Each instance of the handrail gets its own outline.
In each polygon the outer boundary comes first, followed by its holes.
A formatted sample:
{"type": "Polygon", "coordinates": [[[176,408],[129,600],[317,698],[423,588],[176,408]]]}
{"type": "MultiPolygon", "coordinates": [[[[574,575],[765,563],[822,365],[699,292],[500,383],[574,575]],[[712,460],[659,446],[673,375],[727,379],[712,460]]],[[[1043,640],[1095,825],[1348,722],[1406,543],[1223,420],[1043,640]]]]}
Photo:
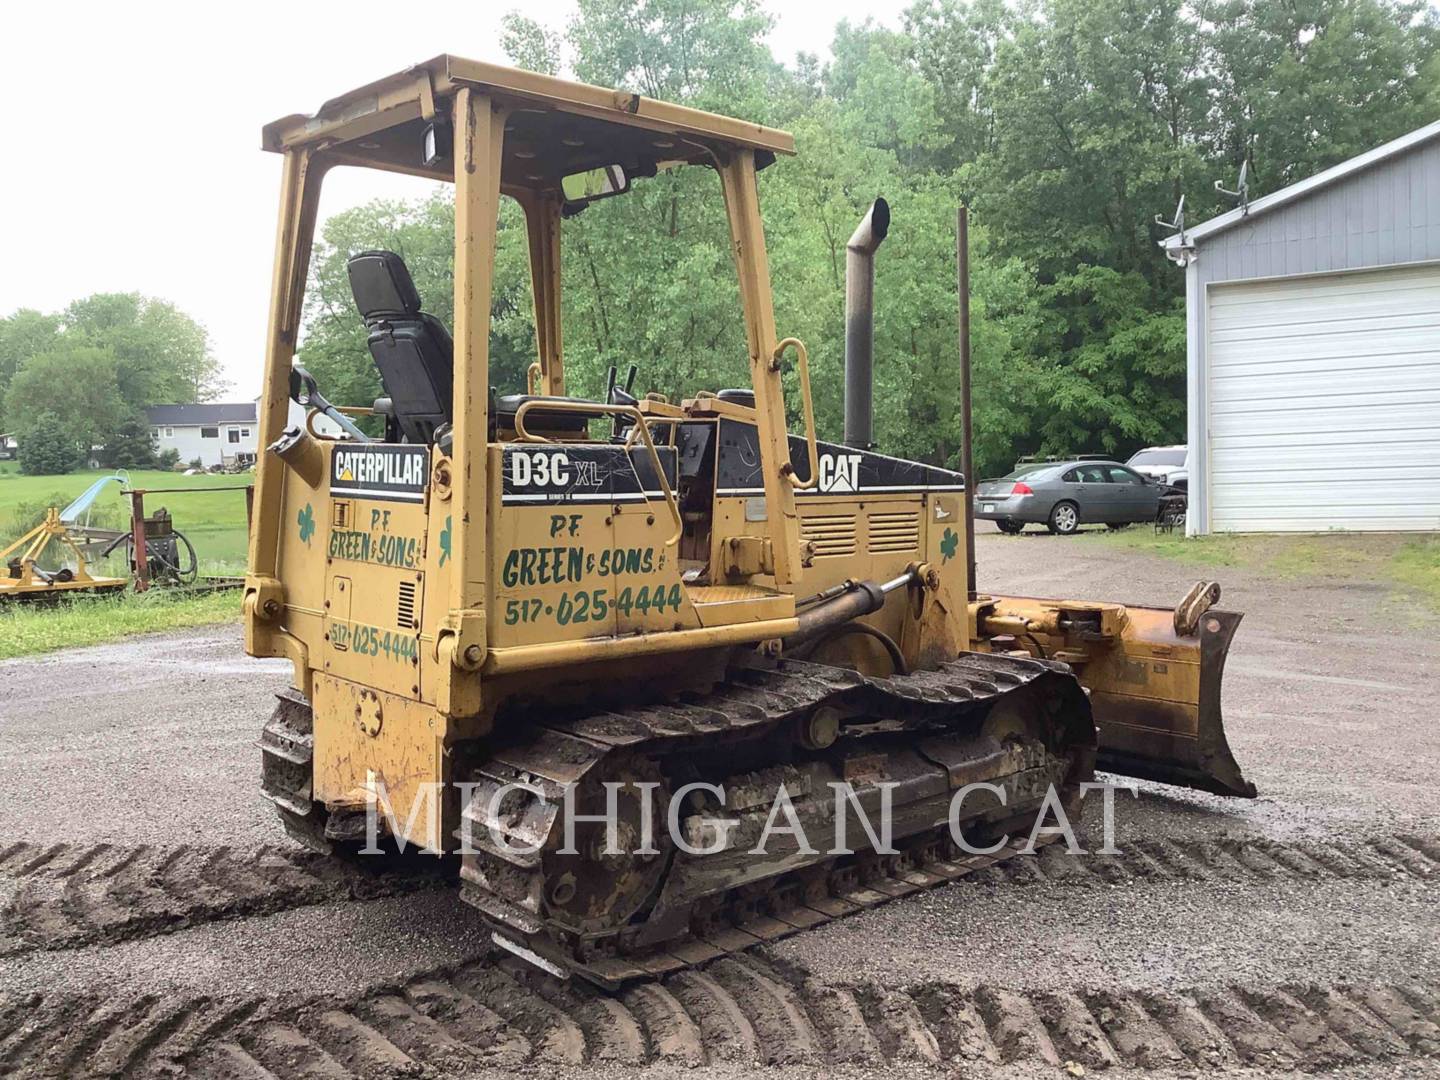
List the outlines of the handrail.
{"type": "Polygon", "coordinates": [[[531,362],[527,369],[527,395],[534,396],[539,393],[539,386],[543,376],[543,368],[538,360],[531,362]]]}
{"type": "Polygon", "coordinates": [[[648,427],[645,416],[637,406],[621,405],[550,399],[524,401],[515,412],[514,427],[518,441],[550,443],[554,441],[541,436],[531,435],[525,428],[524,417],[533,407],[541,407],[546,413],[563,412],[599,416],[630,416],[640,431],[651,457],[676,530],[665,542],[666,547],[676,545],[683,531],[683,519],[648,427]]]}
{"type": "Polygon", "coordinates": [[[810,471],[808,481],[796,480],[793,464],[787,461],[781,472],[794,488],[803,490],[815,487],[818,482],[818,447],[808,367],[808,353],[804,345],[798,338],[788,337],[777,344],[772,355],[773,370],[779,371],[782,357],[787,348],[795,348],[801,388],[810,471]]]}
{"type": "MultiPolygon", "coordinates": [[[[673,428],[685,422],[685,417],[647,416],[648,423],[669,424],[673,428]]],[[[638,433],[638,425],[632,425],[631,431],[626,435],[625,444],[627,448],[633,447],[635,439],[638,433]]],[[[673,445],[673,443],[668,443],[664,445],[673,445]]]]}
{"type": "MultiPolygon", "coordinates": [[[[322,416],[330,420],[342,429],[344,433],[354,440],[364,442],[376,441],[364,433],[347,415],[348,409],[343,411],[339,408],[328,405],[329,411],[316,406],[308,406],[305,418],[305,426],[308,433],[317,440],[344,441],[338,436],[324,435],[315,428],[314,423],[317,416],[322,416]]],[[[372,408],[368,413],[355,415],[374,415],[372,408]]]]}
{"type": "Polygon", "coordinates": [[[314,424],[315,418],[326,416],[320,409],[311,407],[307,411],[305,417],[305,426],[309,436],[322,441],[344,441],[340,436],[325,434],[317,430],[314,424]]]}

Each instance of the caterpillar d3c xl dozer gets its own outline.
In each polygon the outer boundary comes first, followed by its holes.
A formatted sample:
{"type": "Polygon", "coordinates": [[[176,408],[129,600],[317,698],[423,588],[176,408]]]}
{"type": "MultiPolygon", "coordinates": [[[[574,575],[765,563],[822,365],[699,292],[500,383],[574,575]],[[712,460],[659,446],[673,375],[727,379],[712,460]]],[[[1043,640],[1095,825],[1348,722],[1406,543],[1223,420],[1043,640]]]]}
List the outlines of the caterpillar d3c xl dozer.
{"type": "Polygon", "coordinates": [[[245,602],[247,651],[292,660],[294,680],[262,734],[263,789],[294,836],[319,848],[352,850],[365,840],[367,804],[383,791],[394,839],[446,852],[458,863],[461,891],[493,928],[496,941],[545,969],[610,986],[700,961],[949,879],[1014,851],[966,855],[947,826],[953,794],[983,781],[955,810],[962,838],[994,837],[1035,817],[1051,787],[1070,805],[1097,761],[1111,769],[1236,794],[1250,794],[1225,746],[1219,718],[1219,673],[1238,616],[1208,609],[1214,593],[1196,593],[1179,613],[1091,603],[967,596],[968,527],[961,474],[815,439],[805,346],[775,328],[755,174],[794,148],[789,134],[637,96],[443,56],[266,127],[263,145],[284,156],[256,494],[245,602]],[[732,235],[752,384],[672,402],[612,383],[599,401],[568,396],[561,347],[560,261],[562,221],[666,168],[714,170],[732,235]],[[381,169],[454,183],[454,334],[428,313],[398,255],[372,250],[349,259],[350,283],[386,393],[372,408],[336,409],[293,360],[322,178],[339,165],[381,169]],[[538,352],[527,393],[493,393],[487,371],[492,271],[500,197],[517,200],[528,224],[538,352]],[[828,825],[848,782],[851,852],[774,832],[763,855],[751,854],[783,785],[801,825],[828,825]],[[877,853],[858,816],[876,823],[884,786],[890,799],[891,853],[877,853]],[[787,434],[782,368],[792,363],[805,434],[787,434]],[[347,417],[370,410],[384,418],[384,438],[370,439],[347,417]],[[306,426],[286,430],[287,394],[312,407],[306,426]],[[612,797],[616,845],[595,820],[612,797]],[[346,431],[328,438],[312,421],[322,411],[346,431]]]}

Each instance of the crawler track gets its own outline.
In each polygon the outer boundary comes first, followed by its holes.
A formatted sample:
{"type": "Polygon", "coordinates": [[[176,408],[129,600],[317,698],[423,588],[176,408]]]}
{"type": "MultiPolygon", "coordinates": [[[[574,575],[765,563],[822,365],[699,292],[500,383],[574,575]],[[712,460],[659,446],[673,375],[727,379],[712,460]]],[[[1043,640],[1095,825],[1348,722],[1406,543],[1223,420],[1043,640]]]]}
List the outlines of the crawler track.
{"type": "Polygon", "coordinates": [[[670,975],[683,967],[744,953],[748,950],[949,882],[1014,885],[1110,886],[1125,881],[1220,883],[1425,880],[1440,880],[1440,845],[1418,837],[1381,837],[1362,842],[1307,841],[1291,843],[1231,838],[1201,841],[1150,840],[1127,844],[1118,855],[1068,855],[1056,836],[1039,837],[1034,854],[1021,854],[1027,838],[1017,837],[992,855],[962,854],[944,833],[918,838],[897,855],[881,858],[863,867],[852,865],[830,872],[822,898],[781,890],[719,907],[705,930],[682,945],[640,957],[618,958],[597,969],[625,980],[670,975]]]}
{"type": "Polygon", "coordinates": [[[636,1066],[897,1064],[935,1069],[1006,1063],[1213,1069],[1240,1066],[1313,1071],[1367,1061],[1408,1059],[1440,1053],[1440,986],[1232,986],[1196,992],[1125,992],[1083,989],[1043,993],[932,982],[895,990],[868,983],[825,985],[747,957],[729,958],[609,997],[580,983],[560,985],[517,964],[483,961],[377,989],[360,998],[282,1001],[149,995],[128,1000],[95,997],[0,998],[0,1067],[38,1077],[185,1074],[224,1078],[279,1077],[459,1076],[490,1067],[636,1066]]]}
{"type": "Polygon", "coordinates": [[[262,914],[340,900],[374,898],[442,884],[433,873],[404,873],[346,863],[309,852],[274,847],[247,851],[228,848],[126,846],[16,843],[0,850],[0,956],[45,949],[62,949],[150,936],[216,920],[262,914]]]}
{"type": "MultiPolygon", "coordinates": [[[[994,857],[961,852],[943,825],[953,790],[977,776],[1004,786],[989,820],[1034,815],[1051,786],[1069,791],[1092,774],[1095,735],[1087,703],[1067,668],[1048,661],[964,653],[937,668],[882,678],[800,660],[740,671],[708,694],[617,711],[537,718],[516,744],[499,748],[477,766],[461,819],[474,848],[462,857],[462,896],[484,914],[500,943],[557,974],[573,972],[609,989],[711,961],[954,879],[1014,854],[1013,846],[994,857]],[[798,800],[800,820],[828,823],[830,784],[853,777],[863,797],[878,796],[876,760],[883,758],[894,796],[894,816],[905,822],[892,855],[868,851],[828,858],[813,848],[746,863],[747,839],[698,856],[625,861],[556,857],[566,783],[595,784],[602,778],[705,777],[749,799],[731,818],[739,835],[758,838],[769,800],[744,794],[783,782],[798,800]],[[764,736],[790,745],[786,729],[823,710],[859,720],[811,759],[767,756],[762,762],[724,763],[728,749],[764,736]],[[984,736],[986,717],[1013,706],[1027,735],[984,736]],[[529,848],[533,833],[542,853],[529,848]]],[[[296,719],[298,701],[283,702],[266,730],[278,780],[298,775],[282,762],[306,762],[309,715],[296,719]]],[[[966,828],[981,826],[985,809],[972,811],[966,828]]],[[[308,806],[281,792],[293,813],[308,806]]],[[[594,846],[581,832],[580,851],[594,846]]]]}

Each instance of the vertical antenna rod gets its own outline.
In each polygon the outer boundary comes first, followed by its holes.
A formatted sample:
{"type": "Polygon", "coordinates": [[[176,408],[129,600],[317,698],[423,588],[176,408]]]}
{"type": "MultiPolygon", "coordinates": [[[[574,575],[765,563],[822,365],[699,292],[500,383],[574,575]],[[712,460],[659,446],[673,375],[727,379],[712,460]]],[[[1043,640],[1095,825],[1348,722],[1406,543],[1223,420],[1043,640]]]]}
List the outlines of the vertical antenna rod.
{"type": "Polygon", "coordinates": [[[962,423],[961,464],[964,485],[962,522],[965,545],[968,599],[973,600],[977,597],[977,578],[974,533],[975,523],[973,513],[974,498],[972,420],[970,317],[970,283],[968,249],[968,207],[961,205],[957,213],[956,251],[960,374],[960,407],[962,423]]]}

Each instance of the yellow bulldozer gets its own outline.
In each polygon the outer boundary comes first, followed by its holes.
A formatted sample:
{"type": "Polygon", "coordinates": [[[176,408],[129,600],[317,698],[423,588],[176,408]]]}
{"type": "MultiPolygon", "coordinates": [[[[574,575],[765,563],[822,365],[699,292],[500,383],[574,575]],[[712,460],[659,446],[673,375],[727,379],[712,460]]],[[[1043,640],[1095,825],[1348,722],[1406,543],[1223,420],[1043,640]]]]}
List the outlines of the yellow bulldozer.
{"type": "MultiPolygon", "coordinates": [[[[294,680],[261,733],[263,791],[300,841],[338,854],[370,849],[376,836],[446,854],[498,943],[545,970],[611,987],[713,958],[958,876],[1019,849],[991,841],[1056,800],[1069,809],[1097,767],[1243,797],[1253,794],[1226,746],[1220,712],[1220,673],[1239,615],[1215,609],[1216,587],[1199,585],[1176,610],[971,593],[971,522],[961,473],[816,438],[805,345],[775,326],[756,176],[795,148],[788,133],[626,93],[444,55],[265,127],[262,143],[284,161],[261,418],[261,438],[244,605],[248,653],[291,660],[294,680]],[[678,404],[612,377],[599,400],[568,395],[561,334],[560,263],[564,220],[667,169],[713,169],[728,219],[748,349],[749,387],[699,389],[678,404]],[[322,180],[333,167],[375,168],[454,184],[454,333],[427,312],[401,257],[385,250],[353,253],[348,276],[386,396],[338,408],[294,361],[322,180]],[[492,274],[501,197],[517,201],[527,222],[538,356],[524,394],[488,381],[492,274]],[[784,821],[796,827],[885,810],[885,842],[852,822],[853,849],[812,848],[799,828],[776,829],[780,788],[784,821]],[[310,422],[286,429],[289,396],[310,407],[310,422]],[[794,408],[804,432],[787,430],[786,369],[794,408]],[[370,412],[379,437],[353,421],[370,412]]],[[[851,250],[865,257],[889,225],[883,202],[862,223],[851,250]]],[[[868,408],[868,385],[856,385],[846,407],[868,408]]]]}

